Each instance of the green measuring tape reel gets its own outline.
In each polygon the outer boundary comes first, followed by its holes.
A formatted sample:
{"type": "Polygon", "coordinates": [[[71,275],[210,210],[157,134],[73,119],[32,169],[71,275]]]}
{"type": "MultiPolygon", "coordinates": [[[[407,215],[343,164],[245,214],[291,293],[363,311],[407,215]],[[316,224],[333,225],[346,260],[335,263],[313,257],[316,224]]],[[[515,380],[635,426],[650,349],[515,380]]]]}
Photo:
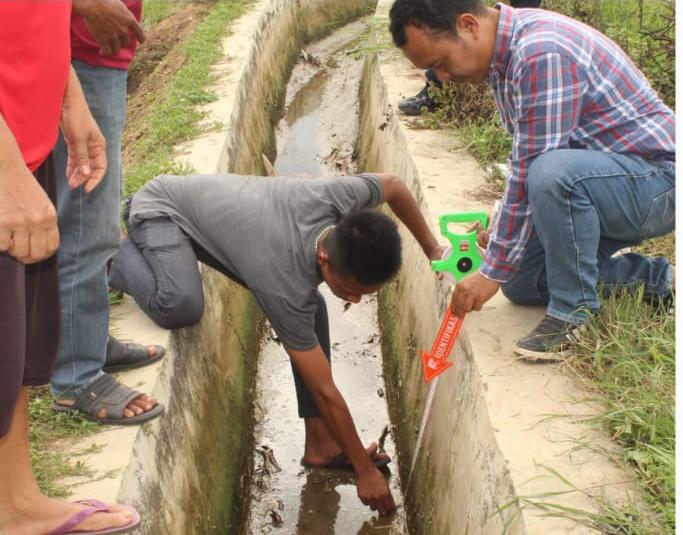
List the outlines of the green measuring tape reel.
{"type": "Polygon", "coordinates": [[[454,223],[462,224],[479,222],[484,230],[488,228],[488,217],[486,213],[480,212],[465,212],[443,215],[439,217],[439,224],[442,235],[448,239],[451,245],[449,249],[441,260],[432,261],[432,270],[452,275],[454,279],[458,281],[477,270],[482,263],[482,259],[477,244],[477,230],[463,234],[456,234],[449,231],[449,225],[454,223]]]}

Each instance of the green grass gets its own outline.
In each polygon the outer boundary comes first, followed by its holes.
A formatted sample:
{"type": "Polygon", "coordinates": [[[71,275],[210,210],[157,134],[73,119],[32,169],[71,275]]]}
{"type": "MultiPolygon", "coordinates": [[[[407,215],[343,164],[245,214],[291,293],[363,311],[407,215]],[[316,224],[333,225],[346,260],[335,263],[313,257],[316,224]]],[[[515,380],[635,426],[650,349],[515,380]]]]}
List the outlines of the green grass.
{"type": "Polygon", "coordinates": [[[186,61],[176,74],[165,98],[154,106],[147,116],[148,134],[137,142],[132,153],[132,161],[127,167],[125,175],[125,194],[132,194],[154,177],[160,174],[190,174],[192,170],[189,166],[180,164],[174,161],[174,146],[181,142],[192,139],[204,131],[200,124],[207,114],[197,109],[200,105],[215,101],[216,95],[209,87],[214,78],[210,68],[222,57],[221,41],[230,31],[229,24],[243,13],[246,1],[218,1],[212,10],[199,25],[186,44],[186,61]]]}
{"type": "Polygon", "coordinates": [[[55,448],[55,442],[62,439],[80,437],[93,433],[98,427],[95,423],[87,421],[82,417],[69,413],[57,413],[51,409],[53,398],[47,387],[31,388],[29,399],[29,448],[34,474],[42,491],[49,496],[56,496],[63,497],[69,494],[68,489],[57,483],[59,478],[70,476],[85,475],[89,473],[84,464],[79,461],[73,462],[65,452],[55,448]]]}
{"type": "Polygon", "coordinates": [[[186,0],[145,0],[143,4],[142,22],[144,27],[148,28],[152,27],[163,19],[168,17],[180,7],[188,1],[186,0]]]}
{"type": "Polygon", "coordinates": [[[658,533],[674,533],[675,522],[675,317],[664,308],[648,304],[641,290],[633,294],[615,294],[605,300],[600,314],[590,320],[580,332],[574,349],[575,355],[567,363],[601,393],[606,405],[605,411],[594,419],[623,447],[623,461],[635,469],[647,500],[656,514],[663,530],[658,533]]]}

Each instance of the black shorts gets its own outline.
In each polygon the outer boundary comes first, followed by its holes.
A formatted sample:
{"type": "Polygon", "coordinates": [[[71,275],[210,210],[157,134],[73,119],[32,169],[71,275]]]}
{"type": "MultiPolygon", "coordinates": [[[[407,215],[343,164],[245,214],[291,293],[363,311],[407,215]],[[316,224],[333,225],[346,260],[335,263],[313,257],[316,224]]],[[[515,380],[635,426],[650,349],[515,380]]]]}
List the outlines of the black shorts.
{"type": "MultiPolygon", "coordinates": [[[[14,408],[22,386],[34,386],[49,383],[59,341],[60,315],[57,255],[37,264],[24,265],[6,253],[0,253],[0,438],[7,433],[11,425],[14,408]]],[[[56,187],[53,161],[51,155],[34,174],[36,178],[54,203],[56,199],[56,187]]]]}

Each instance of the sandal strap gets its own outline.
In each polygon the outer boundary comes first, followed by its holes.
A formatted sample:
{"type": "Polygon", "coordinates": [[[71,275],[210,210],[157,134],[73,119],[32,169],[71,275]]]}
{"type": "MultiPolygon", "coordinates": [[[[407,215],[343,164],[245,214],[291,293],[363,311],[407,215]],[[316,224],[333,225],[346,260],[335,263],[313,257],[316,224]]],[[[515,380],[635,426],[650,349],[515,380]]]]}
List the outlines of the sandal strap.
{"type": "Polygon", "coordinates": [[[76,502],[87,506],[76,514],[75,514],[64,523],[47,535],[63,535],[72,532],[73,529],[95,513],[100,512],[106,512],[110,511],[108,506],[98,500],[84,500],[76,502]]]}
{"type": "Polygon", "coordinates": [[[123,412],[130,403],[142,394],[140,392],[130,388],[118,382],[110,374],[104,374],[88,386],[75,401],[74,408],[79,410],[95,418],[102,408],[106,409],[107,413],[106,418],[115,418],[119,419],[123,418],[123,412]]]}

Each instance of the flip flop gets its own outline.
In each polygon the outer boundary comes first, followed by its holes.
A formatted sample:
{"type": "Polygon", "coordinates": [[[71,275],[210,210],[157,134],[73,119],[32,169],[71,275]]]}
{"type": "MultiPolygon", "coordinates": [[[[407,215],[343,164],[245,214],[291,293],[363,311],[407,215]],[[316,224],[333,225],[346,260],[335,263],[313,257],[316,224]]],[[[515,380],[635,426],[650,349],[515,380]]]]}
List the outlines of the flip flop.
{"type": "Polygon", "coordinates": [[[159,361],[165,355],[165,350],[162,346],[154,345],[156,352],[154,356],[149,356],[148,346],[136,343],[130,343],[122,342],[111,336],[110,336],[107,344],[106,355],[106,361],[102,371],[109,372],[115,372],[142,367],[159,361]]]}
{"type": "MultiPolygon", "coordinates": [[[[353,467],[345,454],[342,452],[334,457],[324,465],[318,465],[314,466],[306,463],[302,460],[302,465],[309,468],[335,469],[342,470],[353,470],[353,467]]],[[[386,453],[384,458],[378,459],[373,459],[375,466],[379,469],[386,467],[391,462],[391,458],[386,453]]]]}
{"type": "Polygon", "coordinates": [[[98,512],[111,512],[108,505],[98,500],[92,499],[80,500],[76,502],[87,506],[87,508],[82,510],[75,514],[63,524],[47,535],[110,535],[128,533],[134,530],[139,526],[141,519],[140,515],[132,506],[124,505],[134,516],[127,525],[123,526],[96,531],[70,531],[75,527],[94,514],[98,512]]]}
{"type": "Polygon", "coordinates": [[[104,374],[88,386],[75,401],[73,405],[64,405],[55,401],[52,405],[53,410],[60,412],[71,412],[78,411],[86,418],[103,424],[120,425],[135,425],[144,423],[161,415],[165,408],[160,402],[150,410],[141,414],[131,417],[124,417],[123,412],[130,403],[143,393],[132,389],[118,382],[110,374],[104,374]],[[107,410],[107,417],[98,419],[97,415],[103,408],[107,410]]]}

